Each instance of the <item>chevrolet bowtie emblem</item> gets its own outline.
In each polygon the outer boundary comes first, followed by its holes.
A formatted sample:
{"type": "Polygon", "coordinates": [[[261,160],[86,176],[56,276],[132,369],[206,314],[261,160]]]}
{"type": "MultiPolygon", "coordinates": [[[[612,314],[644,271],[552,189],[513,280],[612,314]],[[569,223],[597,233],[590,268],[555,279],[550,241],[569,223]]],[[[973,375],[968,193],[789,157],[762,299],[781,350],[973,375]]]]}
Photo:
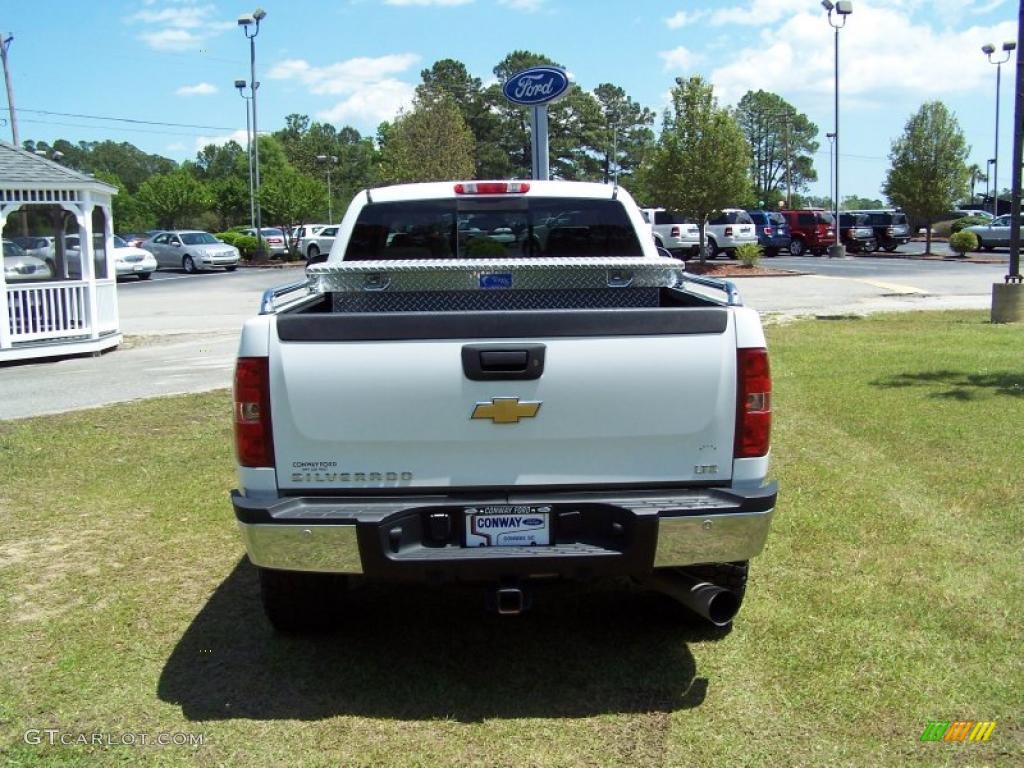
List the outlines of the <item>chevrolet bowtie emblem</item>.
{"type": "Polygon", "coordinates": [[[496,424],[507,424],[518,423],[521,418],[534,418],[541,407],[541,402],[537,401],[520,402],[518,398],[512,398],[494,398],[489,402],[481,402],[476,404],[471,417],[473,419],[490,419],[496,424]]]}

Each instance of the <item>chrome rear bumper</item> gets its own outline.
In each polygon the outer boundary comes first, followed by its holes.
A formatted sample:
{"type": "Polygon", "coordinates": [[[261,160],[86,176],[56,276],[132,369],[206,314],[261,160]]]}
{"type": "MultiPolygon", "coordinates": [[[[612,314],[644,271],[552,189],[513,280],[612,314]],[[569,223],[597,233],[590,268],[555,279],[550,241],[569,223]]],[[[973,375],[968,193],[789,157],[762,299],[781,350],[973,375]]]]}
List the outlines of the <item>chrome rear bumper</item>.
{"type": "Polygon", "coordinates": [[[312,497],[255,500],[233,493],[233,504],[250,560],[259,567],[284,570],[360,574],[383,579],[437,580],[546,575],[587,578],[606,573],[642,577],[655,568],[747,560],[762,552],[774,512],[777,489],[774,484],[745,495],[729,489],[704,489],[674,492],[552,494],[536,497],[519,496],[485,500],[441,497],[356,499],[312,497]],[[466,548],[461,545],[463,508],[476,503],[539,503],[552,505],[555,544],[549,547],[510,547],[466,548]],[[424,521],[439,514],[451,516],[444,535],[438,538],[424,521]],[[559,522],[564,516],[573,524],[559,522]]]}

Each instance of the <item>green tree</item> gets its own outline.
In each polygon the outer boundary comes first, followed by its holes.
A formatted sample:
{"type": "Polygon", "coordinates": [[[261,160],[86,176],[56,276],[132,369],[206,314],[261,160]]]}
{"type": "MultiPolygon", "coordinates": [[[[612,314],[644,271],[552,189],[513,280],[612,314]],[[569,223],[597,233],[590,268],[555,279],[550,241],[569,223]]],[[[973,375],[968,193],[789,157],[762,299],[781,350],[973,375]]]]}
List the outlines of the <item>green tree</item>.
{"type": "Polygon", "coordinates": [[[601,83],[593,92],[601,113],[601,127],[604,132],[601,143],[597,150],[602,182],[608,183],[616,172],[620,181],[627,186],[632,175],[641,164],[645,156],[654,146],[655,135],[651,127],[655,118],[654,112],[632,100],[621,87],[608,83],[601,83]]]}
{"type": "Polygon", "coordinates": [[[308,222],[321,215],[326,206],[326,189],[319,181],[304,175],[290,167],[283,171],[275,174],[261,184],[259,198],[264,225],[271,221],[273,226],[294,227],[308,222]]]}
{"type": "Polygon", "coordinates": [[[869,198],[853,195],[848,195],[843,198],[841,205],[841,210],[850,210],[879,209],[885,207],[883,201],[875,198],[869,198]]]}
{"type": "Polygon", "coordinates": [[[155,219],[144,204],[128,192],[125,184],[115,175],[108,172],[102,171],[95,174],[97,179],[112,185],[118,188],[118,194],[114,195],[112,201],[112,214],[114,231],[119,233],[141,231],[151,228],[155,225],[155,219]]]}
{"type": "Polygon", "coordinates": [[[380,149],[381,178],[390,183],[419,182],[473,177],[475,169],[475,147],[474,138],[452,98],[445,93],[434,99],[414,102],[414,110],[398,117],[386,132],[386,140],[380,149]]]}
{"type": "Polygon", "coordinates": [[[143,182],[139,189],[138,199],[156,220],[160,227],[171,229],[185,224],[190,219],[210,207],[212,200],[209,190],[205,184],[197,179],[188,167],[182,167],[170,173],[156,175],[143,182]]]}
{"type": "Polygon", "coordinates": [[[926,228],[926,253],[930,253],[932,224],[938,220],[968,193],[970,177],[966,162],[969,149],[955,116],[940,101],[931,101],[924,104],[907,122],[903,134],[893,142],[890,157],[891,166],[883,186],[883,191],[892,203],[902,208],[915,224],[923,224],[926,228]]]}
{"type": "Polygon", "coordinates": [[[987,175],[977,163],[972,163],[967,169],[970,176],[970,193],[969,206],[976,206],[976,198],[975,189],[977,184],[988,179],[987,175]]]}
{"type": "Polygon", "coordinates": [[[819,146],[815,138],[818,132],[817,126],[784,99],[776,94],[759,90],[746,92],[736,107],[735,116],[751,148],[750,170],[756,196],[761,200],[777,199],[787,193],[790,188],[799,191],[807,188],[808,183],[817,180],[817,174],[813,167],[813,156],[819,146]]]}
{"type": "Polygon", "coordinates": [[[687,79],[677,78],[671,93],[672,109],[665,112],[663,128],[656,147],[651,154],[650,161],[643,166],[641,184],[649,198],[670,209],[676,210],[697,222],[700,238],[701,264],[706,260],[705,225],[711,213],[731,205],[738,205],[751,197],[751,186],[748,174],[749,146],[739,126],[728,111],[718,106],[712,86],[698,75],[687,79]]]}

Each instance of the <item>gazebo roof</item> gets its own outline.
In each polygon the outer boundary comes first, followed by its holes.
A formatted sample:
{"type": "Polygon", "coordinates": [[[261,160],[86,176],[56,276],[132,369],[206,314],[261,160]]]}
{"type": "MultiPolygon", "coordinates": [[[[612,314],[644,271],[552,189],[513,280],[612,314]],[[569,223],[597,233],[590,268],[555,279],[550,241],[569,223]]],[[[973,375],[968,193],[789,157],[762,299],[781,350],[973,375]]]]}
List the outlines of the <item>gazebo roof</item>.
{"type": "Polygon", "coordinates": [[[0,185],[42,185],[70,189],[99,189],[107,194],[116,193],[118,188],[87,175],[70,169],[58,163],[4,141],[0,141],[0,185]]]}

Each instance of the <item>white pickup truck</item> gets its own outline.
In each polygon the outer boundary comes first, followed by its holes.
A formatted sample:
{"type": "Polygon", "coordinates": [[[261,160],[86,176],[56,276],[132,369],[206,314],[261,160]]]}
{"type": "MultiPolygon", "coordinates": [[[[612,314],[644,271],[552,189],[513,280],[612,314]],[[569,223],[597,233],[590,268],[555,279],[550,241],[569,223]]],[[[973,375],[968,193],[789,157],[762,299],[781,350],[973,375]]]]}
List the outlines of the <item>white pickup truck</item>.
{"type": "Polygon", "coordinates": [[[484,584],[489,604],[501,613],[517,614],[529,605],[532,588],[544,580],[625,577],[668,593],[717,626],[728,626],[742,599],[749,560],[764,548],[778,489],[768,480],[771,382],[765,340],[757,313],[742,306],[733,285],[686,274],[679,261],[657,251],[636,204],[625,189],[585,182],[434,182],[366,190],[352,200],[326,262],[307,266],[307,280],[266,292],[259,315],[244,323],[235,375],[234,418],[239,487],[230,495],[250,560],[259,569],[264,610],[275,628],[292,632],[333,623],[340,615],[346,591],[359,581],[484,584]]]}

